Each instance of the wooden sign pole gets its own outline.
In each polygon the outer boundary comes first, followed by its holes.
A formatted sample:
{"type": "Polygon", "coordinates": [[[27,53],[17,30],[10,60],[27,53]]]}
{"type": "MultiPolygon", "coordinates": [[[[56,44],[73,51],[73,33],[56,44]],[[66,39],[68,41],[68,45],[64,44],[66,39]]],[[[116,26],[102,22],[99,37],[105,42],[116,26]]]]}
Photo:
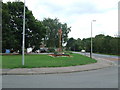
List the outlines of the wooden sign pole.
{"type": "Polygon", "coordinates": [[[60,30],[62,29],[58,30],[59,36],[59,52],[63,51],[62,50],[62,30],[60,30]]]}

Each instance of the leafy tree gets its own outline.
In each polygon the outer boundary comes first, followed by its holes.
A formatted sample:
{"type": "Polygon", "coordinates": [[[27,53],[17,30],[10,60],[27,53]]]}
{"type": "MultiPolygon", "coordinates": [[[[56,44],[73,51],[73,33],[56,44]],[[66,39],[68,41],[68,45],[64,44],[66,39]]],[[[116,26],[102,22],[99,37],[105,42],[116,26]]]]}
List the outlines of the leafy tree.
{"type": "Polygon", "coordinates": [[[109,43],[111,51],[111,52],[108,53],[113,54],[118,54],[119,49],[118,51],[119,47],[118,42],[118,38],[112,38],[109,43]]]}
{"type": "Polygon", "coordinates": [[[80,38],[79,37],[76,41],[75,46],[75,51],[79,51],[83,49],[84,48],[86,47],[82,47],[82,42],[80,38]]]}
{"type": "Polygon", "coordinates": [[[94,52],[103,53],[104,49],[104,47],[103,47],[105,35],[101,34],[97,35],[96,35],[93,42],[94,51],[93,49],[94,52]]]}
{"type": "Polygon", "coordinates": [[[70,27],[68,27],[66,23],[63,24],[59,22],[59,19],[55,18],[56,19],[46,18],[42,21],[42,22],[44,26],[45,26],[47,30],[46,31],[46,35],[44,39],[44,43],[45,43],[47,47],[51,48],[55,48],[58,47],[59,43],[59,39],[58,30],[61,29],[62,29],[62,44],[66,43],[68,39],[68,34],[71,30],[70,31],[70,27]]]}
{"type": "MultiPolygon", "coordinates": [[[[6,3],[1,3],[3,4],[2,11],[2,18],[3,16],[2,25],[3,28],[2,32],[3,38],[2,42],[3,50],[8,49],[13,49],[17,51],[17,50],[21,51],[22,45],[22,40],[23,24],[23,11],[24,3],[22,2],[8,2],[6,3]]],[[[26,24],[25,33],[25,38],[26,42],[25,40],[26,47],[25,48],[29,47],[30,46],[35,46],[36,48],[36,50],[41,43],[43,37],[44,38],[46,30],[45,28],[40,21],[36,20],[32,13],[32,11],[30,11],[26,6],[26,21],[25,26],[26,24]]]]}
{"type": "MultiPolygon", "coordinates": [[[[114,54],[120,54],[119,51],[120,46],[118,42],[119,42],[119,37],[112,37],[108,35],[106,36],[102,34],[98,34],[100,35],[96,35],[93,39],[93,52],[95,53],[99,53],[114,54]]],[[[79,51],[83,49],[87,51],[88,52],[92,51],[91,50],[91,38],[83,38],[82,40],[78,38],[77,40],[73,38],[70,38],[67,42],[66,46],[68,50],[77,51],[79,51]]]]}
{"type": "Polygon", "coordinates": [[[75,40],[74,38],[69,38],[69,40],[68,40],[66,45],[67,49],[68,50],[72,50],[74,48],[75,40]]]}
{"type": "Polygon", "coordinates": [[[111,49],[113,48],[110,48],[110,42],[112,38],[113,37],[106,35],[108,36],[105,36],[103,43],[102,47],[103,45],[103,52],[106,53],[111,53],[111,49]]]}
{"type": "Polygon", "coordinates": [[[77,40],[73,38],[71,38],[67,41],[66,48],[67,46],[67,50],[78,51],[82,50],[82,44],[81,46],[82,42],[80,38],[77,39],[77,40]]]}
{"type": "Polygon", "coordinates": [[[85,51],[90,52],[91,46],[91,38],[85,38],[87,39],[83,38],[82,43],[82,49],[87,50],[85,51]]]}

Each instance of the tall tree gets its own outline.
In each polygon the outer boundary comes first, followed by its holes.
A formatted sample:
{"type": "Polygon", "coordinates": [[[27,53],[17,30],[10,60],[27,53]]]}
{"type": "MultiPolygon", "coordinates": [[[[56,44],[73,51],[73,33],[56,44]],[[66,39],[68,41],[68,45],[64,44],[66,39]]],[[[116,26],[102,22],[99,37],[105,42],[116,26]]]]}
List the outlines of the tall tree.
{"type": "MultiPolygon", "coordinates": [[[[120,37],[113,37],[108,35],[106,36],[103,34],[98,34],[100,35],[96,35],[93,39],[93,52],[95,53],[99,53],[114,54],[119,54],[120,56],[119,48],[120,50],[120,46],[119,43],[120,37]]],[[[70,38],[67,42],[66,46],[68,50],[77,51],[79,51],[83,49],[87,51],[88,52],[92,51],[91,50],[91,38],[83,38],[82,40],[78,39],[77,40],[73,38],[70,38]]]]}
{"type": "Polygon", "coordinates": [[[108,53],[112,54],[120,54],[119,51],[119,47],[120,47],[118,43],[118,38],[114,37],[116,38],[112,38],[109,43],[111,52],[108,53]]]}
{"type": "Polygon", "coordinates": [[[75,47],[75,41],[77,41],[73,38],[69,38],[69,40],[67,42],[66,46],[67,50],[73,50],[75,47]]]}
{"type": "Polygon", "coordinates": [[[46,46],[50,48],[54,48],[58,47],[59,43],[58,45],[59,41],[59,39],[58,30],[61,29],[62,29],[62,44],[66,43],[68,39],[68,34],[71,30],[70,27],[68,27],[66,23],[62,24],[63,23],[59,22],[59,19],[55,18],[56,19],[46,18],[43,20],[43,24],[46,28],[47,29],[45,38],[44,39],[46,46]]]}
{"type": "Polygon", "coordinates": [[[87,50],[85,51],[90,52],[91,46],[91,38],[83,38],[82,43],[82,49],[87,50]]]}
{"type": "MultiPolygon", "coordinates": [[[[23,24],[23,11],[24,3],[22,2],[6,2],[8,3],[3,3],[2,12],[2,16],[3,18],[2,23],[3,31],[2,29],[3,41],[2,39],[3,43],[2,43],[3,45],[3,49],[11,49],[13,48],[15,50],[19,50],[21,51],[22,44],[22,40],[23,24]]],[[[42,38],[44,38],[46,29],[45,28],[40,21],[36,20],[32,13],[32,11],[30,11],[26,6],[26,21],[25,34],[26,42],[25,40],[26,47],[24,48],[30,47],[28,46],[33,46],[37,47],[39,46],[41,41],[42,41],[42,38]]]]}
{"type": "Polygon", "coordinates": [[[103,53],[103,52],[105,48],[103,47],[105,35],[101,34],[97,35],[96,35],[94,40],[93,43],[94,51],[93,49],[94,52],[103,53]]]}

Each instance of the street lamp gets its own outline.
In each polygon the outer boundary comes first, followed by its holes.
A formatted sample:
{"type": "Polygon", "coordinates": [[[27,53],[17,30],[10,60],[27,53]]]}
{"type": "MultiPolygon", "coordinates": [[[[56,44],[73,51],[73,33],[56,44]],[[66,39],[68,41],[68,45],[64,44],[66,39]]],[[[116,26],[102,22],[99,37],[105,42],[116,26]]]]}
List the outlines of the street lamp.
{"type": "Polygon", "coordinates": [[[90,58],[92,58],[92,49],[93,51],[92,46],[92,23],[95,22],[96,22],[96,20],[92,20],[91,23],[91,47],[90,58]]]}
{"type": "Polygon", "coordinates": [[[24,55],[25,43],[25,0],[24,1],[24,11],[23,24],[23,35],[22,48],[22,65],[24,65],[24,55]]]}

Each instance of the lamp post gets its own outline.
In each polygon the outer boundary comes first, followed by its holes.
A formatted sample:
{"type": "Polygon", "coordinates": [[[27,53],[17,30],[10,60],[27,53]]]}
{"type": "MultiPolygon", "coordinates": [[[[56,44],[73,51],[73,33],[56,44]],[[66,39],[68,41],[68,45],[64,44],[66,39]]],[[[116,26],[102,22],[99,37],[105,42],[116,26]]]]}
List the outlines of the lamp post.
{"type": "Polygon", "coordinates": [[[91,47],[90,58],[92,58],[92,50],[93,52],[92,43],[92,23],[95,22],[96,22],[96,20],[92,20],[91,23],[91,47]]]}
{"type": "Polygon", "coordinates": [[[25,43],[25,0],[24,1],[24,9],[23,22],[23,35],[22,48],[22,65],[24,65],[24,55],[25,43]]]}

